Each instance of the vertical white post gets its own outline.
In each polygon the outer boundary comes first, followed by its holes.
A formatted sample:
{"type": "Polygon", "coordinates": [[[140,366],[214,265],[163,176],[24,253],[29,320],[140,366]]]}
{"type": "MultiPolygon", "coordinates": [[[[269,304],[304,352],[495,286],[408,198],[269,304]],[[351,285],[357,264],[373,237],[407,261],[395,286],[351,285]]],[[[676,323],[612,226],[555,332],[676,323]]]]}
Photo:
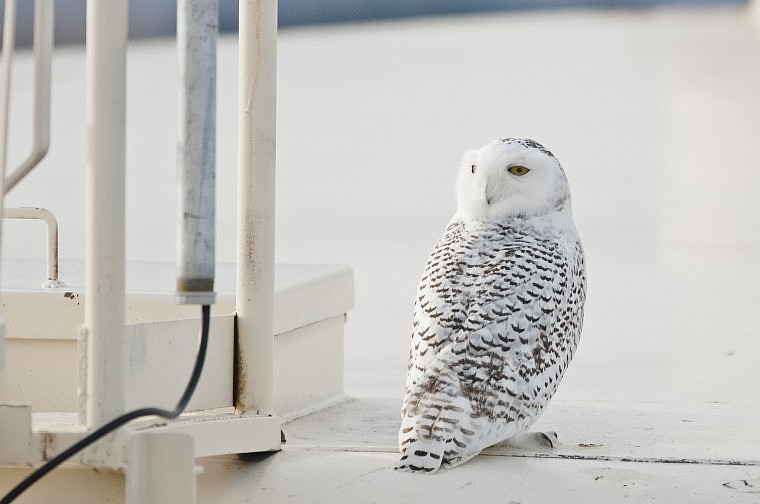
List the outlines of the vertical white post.
{"type": "Polygon", "coordinates": [[[177,4],[177,33],[179,80],[179,108],[177,187],[178,204],[177,227],[177,257],[176,302],[180,304],[200,304],[209,305],[214,303],[215,245],[215,203],[216,77],[217,2],[213,0],[179,0],[177,4]]]}
{"type": "Polygon", "coordinates": [[[84,394],[86,401],[86,421],[88,428],[97,427],[123,412],[124,405],[123,366],[123,344],[125,329],[125,165],[127,0],[87,0],[86,29],[87,97],[88,154],[86,194],[86,224],[85,319],[82,333],[87,355],[87,372],[84,394]]]}
{"type": "Polygon", "coordinates": [[[15,41],[16,9],[16,0],[5,0],[2,54],[3,81],[2,82],[2,118],[0,124],[0,223],[2,223],[2,207],[3,197],[5,193],[5,178],[7,158],[9,115],[12,63],[15,41]]]}
{"type": "MultiPolygon", "coordinates": [[[[3,68],[2,93],[2,118],[0,118],[0,245],[2,236],[3,207],[4,207],[3,197],[5,193],[5,177],[7,157],[10,93],[12,62],[12,57],[15,41],[16,5],[16,0],[8,0],[5,2],[3,44],[2,46],[3,68]]],[[[5,321],[0,317],[0,371],[4,367],[5,321]]]]}
{"type": "Polygon", "coordinates": [[[237,406],[242,411],[271,412],[273,389],[273,302],[274,280],[274,214],[276,131],[276,68],[277,0],[239,0],[239,76],[238,129],[238,226],[236,297],[239,359],[238,363],[237,406]]]}

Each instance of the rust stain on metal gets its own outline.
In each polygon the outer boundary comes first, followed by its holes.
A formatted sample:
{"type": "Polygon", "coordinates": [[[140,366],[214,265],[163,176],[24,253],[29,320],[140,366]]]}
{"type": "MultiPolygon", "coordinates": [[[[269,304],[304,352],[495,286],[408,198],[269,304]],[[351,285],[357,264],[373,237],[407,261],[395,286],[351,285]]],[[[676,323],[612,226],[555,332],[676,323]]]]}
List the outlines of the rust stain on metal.
{"type": "Polygon", "coordinates": [[[256,235],[255,226],[252,215],[246,224],[245,237],[246,263],[249,267],[249,271],[253,271],[255,269],[256,261],[256,241],[255,239],[256,235]]]}
{"type": "Polygon", "coordinates": [[[80,300],[79,302],[80,294],[72,291],[68,291],[64,293],[64,298],[67,299],[71,300],[72,302],[76,302],[76,306],[80,306],[80,300]]]}
{"type": "Polygon", "coordinates": [[[43,453],[43,460],[49,460],[54,457],[56,435],[53,433],[43,433],[42,439],[43,453]]]}
{"type": "Polygon", "coordinates": [[[59,245],[58,240],[57,229],[56,229],[53,241],[50,252],[52,257],[48,258],[49,264],[48,280],[53,281],[57,281],[59,274],[59,245]]]}
{"type": "Polygon", "coordinates": [[[236,313],[234,320],[234,343],[233,358],[234,362],[233,375],[233,403],[236,409],[242,411],[247,410],[246,405],[241,403],[241,398],[245,397],[245,391],[247,387],[248,380],[247,373],[244,361],[244,356],[239,341],[238,317],[236,313]]]}

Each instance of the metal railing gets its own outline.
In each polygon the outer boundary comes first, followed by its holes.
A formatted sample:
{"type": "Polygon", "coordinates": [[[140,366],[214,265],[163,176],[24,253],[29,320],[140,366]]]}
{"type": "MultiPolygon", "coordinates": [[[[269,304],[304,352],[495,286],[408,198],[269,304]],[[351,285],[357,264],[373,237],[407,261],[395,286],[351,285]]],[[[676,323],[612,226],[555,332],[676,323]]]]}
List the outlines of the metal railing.
{"type": "MultiPolygon", "coordinates": [[[[86,45],[87,135],[84,320],[79,333],[80,390],[79,428],[90,433],[125,411],[125,343],[127,331],[125,317],[125,225],[127,0],[87,0],[86,45]]],[[[234,363],[237,379],[234,404],[239,415],[218,416],[218,428],[238,432],[240,422],[257,429],[267,449],[279,445],[279,421],[271,418],[273,385],[274,216],[277,0],[240,0],[239,98],[238,103],[238,244],[235,311],[238,358],[234,363]]],[[[53,34],[53,0],[36,0],[34,144],[30,155],[9,177],[5,176],[8,141],[10,91],[16,0],[6,0],[3,64],[2,113],[0,120],[0,213],[3,195],[20,181],[47,153],[50,135],[50,68],[53,34]]],[[[196,67],[180,79],[180,96],[188,101],[190,116],[180,116],[180,135],[191,130],[202,136],[210,135],[207,122],[215,120],[211,101],[201,105],[189,89],[213,69],[210,61],[195,60],[196,67]],[[194,111],[201,113],[197,131],[191,121],[194,111]]],[[[48,224],[48,279],[57,281],[57,224],[53,215],[42,209],[5,209],[5,218],[40,218],[48,224]]],[[[82,460],[92,466],[113,467],[120,449],[95,448],[82,460]]],[[[192,142],[204,142],[204,138],[188,138],[191,155],[179,163],[196,162],[193,156],[207,157],[210,153],[192,142]]],[[[205,37],[204,22],[193,16],[184,16],[195,36],[205,37]]],[[[141,489],[146,476],[130,473],[128,488],[141,489]]],[[[178,3],[187,7],[214,5],[214,1],[192,0],[178,3]]],[[[141,502],[138,491],[127,491],[127,502],[141,502]]],[[[219,436],[212,436],[220,452],[230,453],[219,436]]],[[[100,442],[122,445],[131,441],[116,437],[100,442]]],[[[188,485],[195,483],[192,462],[186,474],[188,485]]],[[[192,273],[204,280],[207,270],[192,267],[192,273]]],[[[213,249],[205,259],[213,274],[213,249]]],[[[203,46],[207,59],[216,45],[203,46]]],[[[210,302],[213,291],[203,293],[203,301],[210,302]]],[[[192,208],[189,212],[190,221],[198,218],[192,208]]],[[[203,180],[190,180],[190,185],[202,185],[203,180]]],[[[0,357],[2,353],[2,326],[0,322],[0,357]]],[[[171,481],[161,479],[161,484],[171,488],[171,481]]],[[[203,171],[199,179],[214,177],[203,171]]],[[[213,83],[204,92],[216,92],[213,83]]]]}
{"type": "MultiPolygon", "coordinates": [[[[35,63],[34,94],[34,124],[32,149],[21,165],[6,178],[8,151],[8,144],[12,67],[16,29],[16,0],[6,0],[4,14],[2,57],[2,89],[0,96],[2,107],[2,115],[0,119],[0,247],[2,243],[2,220],[6,213],[9,217],[18,213],[4,211],[4,195],[19,183],[45,156],[49,146],[50,118],[51,61],[53,45],[54,15],[54,0],[35,0],[35,13],[33,47],[35,63]]],[[[45,282],[49,287],[57,283],[57,224],[53,228],[56,236],[53,256],[48,253],[48,281],[51,280],[50,264],[55,263],[54,282],[45,282]]],[[[5,324],[0,317],[0,371],[3,367],[5,324]]],[[[44,216],[49,222],[52,215],[44,216]]],[[[49,233],[52,227],[48,225],[49,233]]]]}
{"type": "MultiPolygon", "coordinates": [[[[34,92],[33,115],[34,119],[33,142],[30,153],[16,169],[5,177],[3,192],[7,193],[17,185],[45,156],[48,151],[50,140],[51,68],[53,45],[54,23],[54,0],[35,0],[35,12],[33,41],[34,61],[34,92]]],[[[10,87],[10,70],[13,51],[13,39],[8,40],[15,35],[15,6],[16,0],[6,0],[6,8],[5,31],[10,33],[3,41],[5,82],[3,122],[6,129],[3,135],[3,149],[0,157],[4,157],[7,142],[8,106],[10,87]],[[9,4],[14,4],[9,12],[9,4]],[[9,30],[10,23],[13,27],[9,30]]]]}
{"type": "MultiPolygon", "coordinates": [[[[0,118],[0,215],[5,218],[20,219],[38,219],[43,221],[47,228],[47,278],[43,286],[48,288],[61,286],[58,276],[58,226],[55,218],[50,211],[39,208],[2,208],[3,197],[12,189],[40,163],[47,153],[50,142],[51,72],[53,45],[54,19],[54,0],[35,0],[34,13],[33,51],[34,63],[33,96],[33,140],[30,152],[16,169],[6,176],[7,167],[11,94],[12,65],[14,53],[16,26],[16,0],[5,0],[5,9],[2,64],[3,71],[2,90],[2,118],[0,118]]],[[[2,226],[0,220],[0,237],[2,226]]]]}

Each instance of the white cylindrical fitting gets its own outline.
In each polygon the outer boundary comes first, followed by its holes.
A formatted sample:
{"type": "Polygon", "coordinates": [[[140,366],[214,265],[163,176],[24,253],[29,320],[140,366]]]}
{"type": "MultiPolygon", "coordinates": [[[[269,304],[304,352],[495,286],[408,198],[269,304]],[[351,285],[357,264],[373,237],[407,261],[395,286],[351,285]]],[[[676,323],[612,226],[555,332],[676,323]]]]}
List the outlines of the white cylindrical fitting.
{"type": "Polygon", "coordinates": [[[275,165],[276,144],[277,0],[240,0],[239,5],[238,175],[238,227],[236,301],[239,356],[236,405],[241,411],[272,412],[273,380],[273,332],[275,165]]]}
{"type": "Polygon", "coordinates": [[[179,67],[179,123],[178,127],[177,178],[178,211],[177,220],[177,265],[176,302],[180,304],[212,304],[215,298],[214,287],[215,261],[215,172],[216,88],[216,47],[218,16],[216,0],[179,0],[177,7],[177,35],[179,67]]]}

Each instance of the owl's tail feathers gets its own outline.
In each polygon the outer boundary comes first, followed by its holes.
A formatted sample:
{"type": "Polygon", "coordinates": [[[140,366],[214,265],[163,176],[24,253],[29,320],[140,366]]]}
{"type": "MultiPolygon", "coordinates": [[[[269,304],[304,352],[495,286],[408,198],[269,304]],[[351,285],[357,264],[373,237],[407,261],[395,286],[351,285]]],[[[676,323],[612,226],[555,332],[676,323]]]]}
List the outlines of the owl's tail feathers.
{"type": "Polygon", "coordinates": [[[437,440],[420,438],[416,432],[409,432],[410,436],[402,441],[401,451],[402,455],[398,464],[394,469],[401,471],[420,473],[434,473],[441,469],[449,469],[463,464],[478,454],[481,449],[467,448],[466,438],[460,440],[455,433],[448,439],[441,439],[437,440]]]}
{"type": "Polygon", "coordinates": [[[403,451],[398,465],[394,467],[395,470],[418,473],[433,473],[440,469],[443,459],[444,442],[422,442],[416,439],[413,439],[408,442],[403,451]]]}

